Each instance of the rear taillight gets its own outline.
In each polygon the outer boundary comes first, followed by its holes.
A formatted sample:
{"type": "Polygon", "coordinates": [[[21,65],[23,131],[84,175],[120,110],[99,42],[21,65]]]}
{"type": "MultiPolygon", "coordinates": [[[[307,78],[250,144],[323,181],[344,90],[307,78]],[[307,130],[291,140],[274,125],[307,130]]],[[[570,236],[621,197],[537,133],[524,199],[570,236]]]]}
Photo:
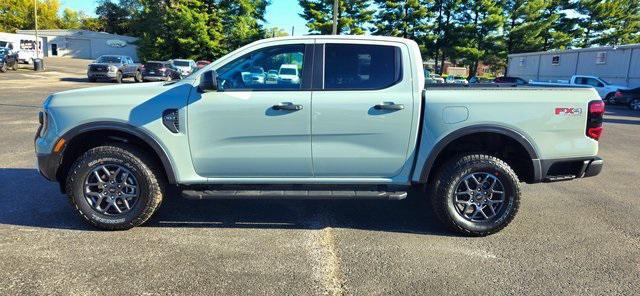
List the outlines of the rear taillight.
{"type": "Polygon", "coordinates": [[[596,140],[599,140],[603,131],[602,122],[603,124],[603,116],[605,112],[605,105],[603,101],[597,100],[599,101],[592,101],[589,103],[588,110],[586,133],[587,136],[596,140]]]}
{"type": "Polygon", "coordinates": [[[616,91],[615,96],[616,97],[622,97],[623,95],[620,91],[616,91]]]}

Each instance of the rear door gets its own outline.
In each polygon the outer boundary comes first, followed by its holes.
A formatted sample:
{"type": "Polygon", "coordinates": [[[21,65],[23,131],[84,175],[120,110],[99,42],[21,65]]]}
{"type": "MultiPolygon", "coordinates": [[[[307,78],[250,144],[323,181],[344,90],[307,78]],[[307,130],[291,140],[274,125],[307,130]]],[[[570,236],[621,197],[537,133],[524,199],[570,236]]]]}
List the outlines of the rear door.
{"type": "Polygon", "coordinates": [[[392,42],[343,41],[335,40],[316,46],[316,51],[320,51],[325,55],[318,58],[325,63],[317,63],[314,67],[314,89],[312,103],[312,141],[314,176],[319,177],[393,177],[399,174],[407,162],[414,107],[414,103],[411,68],[408,64],[409,58],[409,50],[404,44],[392,42]]]}

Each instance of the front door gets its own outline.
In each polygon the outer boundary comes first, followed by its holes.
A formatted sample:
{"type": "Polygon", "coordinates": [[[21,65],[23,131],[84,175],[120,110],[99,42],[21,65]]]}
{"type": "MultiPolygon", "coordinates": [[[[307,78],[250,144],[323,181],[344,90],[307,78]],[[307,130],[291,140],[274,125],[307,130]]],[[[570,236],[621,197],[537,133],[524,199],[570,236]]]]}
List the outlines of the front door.
{"type": "Polygon", "coordinates": [[[199,175],[212,178],[307,177],[312,176],[311,155],[311,112],[311,92],[306,74],[305,60],[311,57],[305,54],[307,45],[303,44],[268,46],[243,55],[222,66],[217,68],[219,91],[206,93],[192,92],[188,109],[188,129],[190,146],[194,167],[199,175]],[[297,67],[302,75],[283,80],[276,74],[283,65],[287,67],[297,67]]]}
{"type": "Polygon", "coordinates": [[[325,44],[324,53],[324,76],[322,90],[314,91],[313,96],[312,125],[312,139],[314,174],[317,177],[375,177],[390,178],[398,175],[405,165],[408,157],[408,148],[412,126],[414,95],[407,48],[391,43],[387,45],[373,44],[335,44],[325,44]]]}

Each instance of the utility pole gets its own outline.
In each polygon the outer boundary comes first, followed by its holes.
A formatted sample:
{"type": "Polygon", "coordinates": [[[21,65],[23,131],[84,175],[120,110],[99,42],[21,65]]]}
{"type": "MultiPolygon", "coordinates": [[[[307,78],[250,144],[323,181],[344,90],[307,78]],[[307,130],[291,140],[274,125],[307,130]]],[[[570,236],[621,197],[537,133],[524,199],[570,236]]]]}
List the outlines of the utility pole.
{"type": "Polygon", "coordinates": [[[339,0],[334,0],[333,9],[333,18],[332,35],[338,35],[338,22],[339,4],[339,0]]]}
{"type": "Polygon", "coordinates": [[[295,26],[292,26],[291,32],[291,36],[294,36],[295,30],[295,26]]]}
{"type": "Polygon", "coordinates": [[[36,59],[40,58],[39,57],[39,50],[38,33],[38,29],[37,10],[37,0],[34,0],[34,11],[35,29],[35,43],[36,59]]]}

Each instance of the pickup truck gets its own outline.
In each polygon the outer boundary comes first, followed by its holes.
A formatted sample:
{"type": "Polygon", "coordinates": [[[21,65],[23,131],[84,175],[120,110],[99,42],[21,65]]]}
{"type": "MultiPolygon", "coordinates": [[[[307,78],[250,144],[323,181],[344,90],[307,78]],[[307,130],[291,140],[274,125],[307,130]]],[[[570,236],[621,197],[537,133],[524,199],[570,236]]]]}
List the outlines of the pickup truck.
{"type": "Polygon", "coordinates": [[[566,88],[502,87],[496,84],[469,86],[449,84],[425,87],[420,50],[414,41],[399,38],[366,36],[298,36],[260,40],[236,50],[180,81],[101,87],[65,91],[50,95],[44,102],[35,143],[39,171],[47,179],[58,182],[78,213],[91,225],[108,230],[130,229],[147,221],[166,197],[168,187],[177,188],[183,197],[195,199],[246,198],[404,199],[410,190],[423,193],[411,197],[430,201],[430,207],[444,224],[466,235],[483,236],[499,231],[511,222],[519,208],[521,182],[532,183],[559,181],[598,175],[604,162],[597,156],[604,106],[596,91],[590,88],[566,88]],[[242,74],[255,68],[278,69],[282,64],[297,64],[300,70],[298,82],[246,83],[242,74]]]}
{"type": "Polygon", "coordinates": [[[569,81],[564,81],[560,80],[556,82],[541,82],[535,81],[529,82],[535,86],[563,86],[567,85],[580,86],[586,86],[593,87],[597,91],[599,95],[606,103],[611,104],[616,104],[615,97],[616,91],[620,90],[624,90],[629,89],[625,86],[612,84],[599,77],[595,76],[581,75],[573,75],[569,81]]]}
{"type": "Polygon", "coordinates": [[[106,79],[114,81],[117,83],[122,83],[123,78],[131,77],[134,78],[135,82],[143,82],[141,64],[134,63],[132,58],[128,56],[116,55],[102,55],[95,62],[88,65],[87,75],[89,82],[94,82],[100,79],[106,79]]]}

